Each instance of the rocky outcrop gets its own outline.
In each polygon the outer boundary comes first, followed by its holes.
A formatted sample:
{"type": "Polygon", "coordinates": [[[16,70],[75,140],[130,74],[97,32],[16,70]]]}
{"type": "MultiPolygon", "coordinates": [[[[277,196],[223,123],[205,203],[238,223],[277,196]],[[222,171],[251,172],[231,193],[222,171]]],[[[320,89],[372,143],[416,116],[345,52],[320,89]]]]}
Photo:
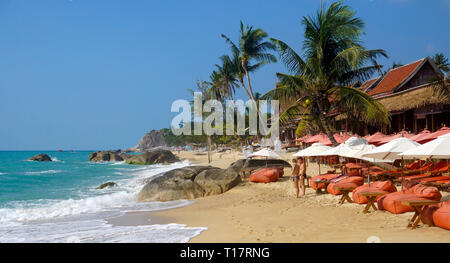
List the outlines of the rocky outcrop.
{"type": "Polygon", "coordinates": [[[39,154],[30,158],[29,160],[32,161],[49,162],[53,160],[46,154],[40,153],[42,154],[39,154]]]}
{"type": "Polygon", "coordinates": [[[167,201],[183,199],[193,199],[206,196],[224,193],[241,182],[240,176],[232,169],[223,169],[207,166],[194,166],[176,169],[163,173],[152,179],[147,183],[138,195],[138,202],[159,201],[167,201]]]}
{"type": "Polygon", "coordinates": [[[152,130],[144,136],[136,146],[126,150],[126,151],[139,152],[146,152],[151,150],[157,147],[165,147],[167,146],[166,142],[164,138],[164,134],[162,131],[158,130],[152,130]]]}
{"type": "Polygon", "coordinates": [[[126,155],[117,151],[98,151],[90,154],[89,158],[91,162],[102,162],[109,161],[114,162],[123,161],[125,156],[126,159],[126,155]]]}
{"type": "Polygon", "coordinates": [[[90,154],[89,158],[91,162],[111,162],[124,161],[129,164],[138,164],[142,165],[157,164],[168,164],[180,161],[173,153],[167,150],[153,150],[139,155],[131,154],[127,154],[117,151],[100,151],[94,152],[90,154]]]}
{"type": "Polygon", "coordinates": [[[104,183],[96,188],[97,189],[102,189],[112,187],[114,187],[118,185],[114,182],[107,182],[105,183],[104,183]]]}
{"type": "Polygon", "coordinates": [[[165,150],[155,150],[148,152],[138,155],[126,155],[125,161],[129,164],[168,164],[180,161],[171,151],[165,150]]]}
{"type": "Polygon", "coordinates": [[[194,182],[201,186],[205,192],[204,195],[206,196],[213,195],[217,195],[225,192],[232,188],[241,182],[241,178],[238,172],[231,169],[209,169],[201,172],[195,177],[194,182]]]}

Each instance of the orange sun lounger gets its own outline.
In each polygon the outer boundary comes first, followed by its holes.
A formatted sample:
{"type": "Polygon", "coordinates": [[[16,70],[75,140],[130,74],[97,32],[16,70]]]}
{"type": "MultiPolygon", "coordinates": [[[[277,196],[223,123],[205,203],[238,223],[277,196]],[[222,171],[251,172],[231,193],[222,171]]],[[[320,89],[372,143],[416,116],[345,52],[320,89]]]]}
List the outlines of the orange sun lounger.
{"type": "Polygon", "coordinates": [[[338,189],[341,187],[351,187],[355,188],[359,186],[364,184],[364,178],[359,176],[348,176],[350,177],[345,177],[341,180],[329,183],[327,187],[327,192],[333,195],[338,195],[343,194],[338,189]]]}
{"type": "Polygon", "coordinates": [[[409,188],[420,182],[434,181],[436,180],[432,178],[437,178],[438,176],[444,179],[449,178],[447,177],[442,177],[438,175],[450,169],[446,162],[442,161],[441,161],[432,168],[428,173],[409,176],[399,178],[404,180],[404,182],[403,186],[407,188],[409,188]]]}
{"type": "Polygon", "coordinates": [[[440,208],[439,208],[434,212],[432,217],[434,225],[445,229],[450,230],[450,200],[440,204],[440,208]]]}
{"type": "Polygon", "coordinates": [[[331,173],[329,174],[325,174],[317,175],[311,178],[310,183],[311,188],[315,190],[322,189],[323,189],[327,186],[326,185],[325,183],[318,183],[317,181],[323,180],[327,180],[328,181],[341,175],[337,174],[331,173]]]}
{"type": "Polygon", "coordinates": [[[275,168],[264,168],[260,170],[252,174],[251,174],[249,179],[251,182],[262,183],[268,183],[277,181],[280,176],[280,172],[279,169],[275,168]]]}
{"type": "MultiPolygon", "coordinates": [[[[368,203],[367,197],[360,195],[360,193],[365,192],[381,192],[385,194],[391,193],[393,192],[397,192],[397,189],[394,184],[390,181],[376,181],[372,183],[371,182],[370,187],[367,184],[359,186],[352,192],[354,202],[360,204],[364,204],[368,203]]],[[[374,200],[377,201],[383,196],[379,196],[374,200]]]]}
{"type": "Polygon", "coordinates": [[[386,210],[394,214],[399,214],[407,212],[412,212],[414,211],[412,207],[402,204],[402,201],[415,200],[430,200],[439,201],[442,196],[439,190],[435,187],[422,185],[423,184],[418,184],[410,188],[402,191],[390,193],[383,196],[377,201],[379,210],[386,210]]]}

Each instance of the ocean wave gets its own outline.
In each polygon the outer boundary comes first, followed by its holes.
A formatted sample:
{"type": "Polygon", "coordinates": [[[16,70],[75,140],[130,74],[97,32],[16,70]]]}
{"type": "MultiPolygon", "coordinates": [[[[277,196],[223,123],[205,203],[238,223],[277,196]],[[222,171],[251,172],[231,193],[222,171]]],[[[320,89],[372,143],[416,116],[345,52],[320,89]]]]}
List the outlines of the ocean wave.
{"type": "Polygon", "coordinates": [[[0,226],[0,243],[12,242],[19,243],[23,242],[32,243],[38,242],[41,243],[45,242],[58,243],[127,243],[131,242],[136,243],[186,243],[193,237],[199,234],[208,228],[200,227],[187,227],[181,224],[153,225],[129,226],[114,226],[108,223],[104,220],[83,220],[81,221],[61,222],[55,223],[29,224],[12,227],[4,227],[0,226]]]}
{"type": "Polygon", "coordinates": [[[117,161],[119,162],[113,162],[109,164],[111,165],[122,165],[127,163],[124,161],[117,161]]]}
{"type": "MultiPolygon", "coordinates": [[[[191,165],[187,161],[167,165],[152,165],[134,168],[127,171],[121,170],[119,171],[132,176],[115,181],[120,185],[114,188],[114,192],[107,192],[95,191],[96,196],[87,196],[80,195],[81,199],[51,200],[35,200],[31,202],[18,202],[7,208],[0,208],[0,243],[5,242],[133,242],[185,242],[207,229],[201,227],[193,228],[178,224],[158,225],[120,226],[111,225],[105,220],[122,215],[128,212],[147,211],[156,211],[175,208],[191,204],[192,201],[182,200],[166,202],[137,203],[137,195],[144,185],[144,179],[152,178],[163,172],[191,165]]],[[[28,172],[28,174],[38,174],[63,172],[58,170],[49,170],[36,172],[28,172]]]]}
{"type": "MultiPolygon", "coordinates": [[[[112,193],[108,193],[100,195],[88,197],[81,199],[51,200],[46,203],[38,202],[24,206],[18,205],[13,208],[8,208],[0,209],[0,222],[15,221],[20,222],[38,220],[44,220],[71,216],[89,213],[96,213],[104,211],[132,210],[142,206],[137,203],[137,195],[144,186],[144,179],[151,178],[163,172],[189,165],[189,162],[181,162],[168,165],[162,166],[149,166],[144,170],[135,171],[131,173],[133,177],[128,179],[120,180],[120,186],[112,193]]],[[[169,207],[175,205],[170,203],[152,203],[152,205],[143,206],[145,211],[164,209],[165,206],[169,205],[169,207]]],[[[26,174],[39,174],[63,172],[56,170],[47,170],[49,171],[29,172],[26,174]]],[[[178,202],[176,206],[180,205],[178,202]]]]}
{"type": "Polygon", "coordinates": [[[29,172],[25,172],[26,175],[30,175],[43,174],[55,174],[63,172],[62,170],[46,170],[42,171],[37,171],[29,172]]]}
{"type": "Polygon", "coordinates": [[[6,175],[8,173],[4,173],[0,172],[0,175],[6,175]]]}

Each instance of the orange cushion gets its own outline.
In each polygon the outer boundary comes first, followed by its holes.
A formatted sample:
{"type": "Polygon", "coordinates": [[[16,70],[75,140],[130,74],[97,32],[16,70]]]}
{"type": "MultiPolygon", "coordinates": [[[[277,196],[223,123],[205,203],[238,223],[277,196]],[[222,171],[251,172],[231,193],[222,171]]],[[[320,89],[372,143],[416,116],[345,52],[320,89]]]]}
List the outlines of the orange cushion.
{"type": "Polygon", "coordinates": [[[431,187],[418,184],[409,189],[403,191],[390,193],[384,196],[378,200],[378,205],[379,209],[384,209],[394,214],[398,214],[406,212],[411,212],[414,210],[409,206],[401,204],[401,201],[418,199],[419,200],[432,200],[439,201],[442,196],[439,191],[436,187],[431,187]]]}
{"type": "MultiPolygon", "coordinates": [[[[390,181],[378,181],[371,183],[370,187],[366,184],[367,185],[362,185],[358,187],[352,192],[354,202],[360,204],[366,204],[368,201],[366,197],[360,195],[361,192],[368,192],[372,191],[377,192],[381,192],[385,194],[391,193],[392,192],[396,192],[397,190],[394,184],[390,181]]],[[[375,200],[376,201],[383,197],[382,196],[378,196],[375,200]]]]}
{"type": "Polygon", "coordinates": [[[338,189],[338,188],[343,187],[351,187],[355,188],[363,184],[364,182],[364,178],[362,177],[358,177],[354,176],[352,177],[348,177],[341,180],[337,182],[333,182],[329,184],[327,188],[327,192],[334,195],[338,195],[342,194],[338,189]]]}
{"type": "Polygon", "coordinates": [[[250,175],[250,181],[253,182],[264,183],[275,182],[279,178],[280,174],[278,169],[274,168],[264,168],[250,175]]]}
{"type": "Polygon", "coordinates": [[[427,186],[419,184],[417,184],[411,188],[413,194],[417,195],[417,196],[425,198],[425,199],[438,201],[440,200],[442,196],[439,190],[435,187],[427,186]]]}
{"type": "Polygon", "coordinates": [[[338,176],[340,175],[338,174],[323,174],[321,175],[317,175],[311,178],[310,183],[311,188],[315,189],[313,190],[321,189],[325,188],[325,184],[323,183],[317,183],[316,180],[329,180],[338,176]]]}
{"type": "Polygon", "coordinates": [[[421,198],[413,194],[401,194],[401,192],[394,192],[396,193],[391,193],[386,195],[382,200],[382,208],[394,214],[399,214],[407,212],[413,212],[414,210],[411,206],[405,205],[402,204],[402,201],[413,200],[428,200],[424,198],[421,198]]]}
{"type": "Polygon", "coordinates": [[[450,201],[449,201],[442,203],[441,207],[434,212],[433,215],[433,223],[437,226],[445,229],[450,230],[450,201]]]}

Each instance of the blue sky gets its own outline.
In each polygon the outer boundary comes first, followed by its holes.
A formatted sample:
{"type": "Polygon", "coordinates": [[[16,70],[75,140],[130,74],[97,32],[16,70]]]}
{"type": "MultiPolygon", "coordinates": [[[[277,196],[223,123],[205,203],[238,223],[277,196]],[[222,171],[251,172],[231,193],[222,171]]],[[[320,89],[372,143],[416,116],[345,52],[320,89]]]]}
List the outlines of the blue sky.
{"type": "MultiPolygon", "coordinates": [[[[312,14],[320,5],[320,0],[286,1],[189,1],[43,0],[39,1],[0,0],[0,126],[0,150],[100,149],[114,149],[134,146],[145,133],[151,130],[170,126],[171,119],[177,114],[169,112],[172,102],[177,99],[190,99],[187,88],[195,88],[196,79],[207,79],[221,55],[230,52],[220,35],[224,33],[236,40],[240,21],[262,28],[272,37],[283,40],[299,51],[302,43],[302,28],[300,22],[302,16],[312,14]]],[[[369,48],[384,48],[390,57],[378,62],[389,67],[394,62],[408,63],[441,51],[449,58],[450,36],[450,0],[346,0],[366,23],[365,45],[369,48]]],[[[268,65],[252,76],[254,89],[262,93],[274,88],[275,73],[285,71],[282,64],[268,65]]],[[[243,91],[239,91],[237,97],[245,98],[243,91]]]]}

